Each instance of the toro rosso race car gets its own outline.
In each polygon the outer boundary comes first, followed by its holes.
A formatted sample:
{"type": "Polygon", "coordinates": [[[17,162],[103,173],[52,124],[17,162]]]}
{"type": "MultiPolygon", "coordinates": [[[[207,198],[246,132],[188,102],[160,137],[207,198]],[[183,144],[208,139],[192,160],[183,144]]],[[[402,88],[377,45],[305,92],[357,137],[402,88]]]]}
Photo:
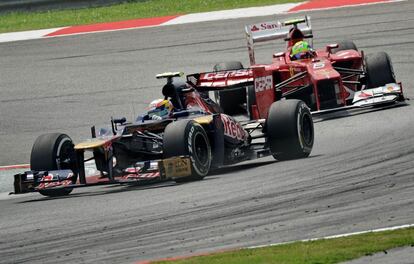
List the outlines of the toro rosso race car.
{"type": "Polygon", "coordinates": [[[246,26],[247,44],[251,66],[246,68],[238,61],[219,63],[214,66],[214,72],[208,72],[195,75],[194,79],[198,86],[228,88],[215,93],[216,100],[226,113],[234,115],[247,113],[251,119],[265,118],[272,103],[283,98],[290,99],[299,99],[305,102],[310,108],[313,114],[317,114],[353,108],[359,108],[393,104],[404,101],[402,85],[396,82],[391,61],[388,55],[384,52],[365,56],[363,51],[359,51],[353,41],[343,41],[328,45],[324,49],[312,50],[312,36],[311,19],[307,16],[301,19],[295,19],[282,22],[278,21],[260,23],[246,26]],[[254,44],[277,39],[283,39],[288,43],[285,51],[273,54],[272,64],[257,64],[255,59],[254,44]]]}
{"type": "Polygon", "coordinates": [[[183,81],[180,77],[183,73],[167,73],[158,75],[157,78],[167,78],[167,84],[163,86],[162,91],[164,98],[152,103],[153,108],[132,122],[128,122],[125,118],[111,119],[111,129],[100,129],[97,133],[95,127],[91,128],[91,139],[75,144],[68,135],[57,133],[45,134],[38,137],[33,145],[30,159],[31,171],[16,174],[14,183],[15,193],[35,191],[47,196],[59,196],[69,194],[74,188],[102,184],[138,184],[172,179],[178,182],[202,179],[214,168],[271,155],[278,160],[293,159],[307,157],[312,149],[314,137],[313,122],[309,109],[304,102],[295,99],[279,101],[272,104],[266,119],[238,122],[232,117],[222,113],[220,107],[205,95],[208,89],[198,86],[191,82],[183,81]],[[85,164],[94,162],[98,173],[92,182],[86,175],[85,164]]]}

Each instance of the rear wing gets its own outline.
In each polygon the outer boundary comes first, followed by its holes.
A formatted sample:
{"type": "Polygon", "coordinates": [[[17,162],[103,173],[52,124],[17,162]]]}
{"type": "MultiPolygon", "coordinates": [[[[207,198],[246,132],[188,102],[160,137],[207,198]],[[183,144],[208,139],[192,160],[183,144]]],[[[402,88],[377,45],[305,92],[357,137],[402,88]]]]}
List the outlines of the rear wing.
{"type": "Polygon", "coordinates": [[[233,89],[247,86],[252,85],[254,80],[253,75],[253,69],[240,69],[238,70],[232,70],[213,72],[209,72],[187,75],[187,83],[199,91],[212,91],[233,89]]]}
{"type": "Polygon", "coordinates": [[[246,25],[245,28],[247,40],[247,44],[251,66],[252,65],[256,64],[255,60],[254,49],[254,44],[260,42],[264,42],[272,40],[280,39],[289,40],[289,34],[290,30],[295,28],[300,30],[303,34],[306,39],[306,37],[311,38],[312,36],[312,31],[311,24],[309,15],[304,17],[305,18],[287,20],[282,22],[278,21],[265,22],[251,25],[246,25]]]}

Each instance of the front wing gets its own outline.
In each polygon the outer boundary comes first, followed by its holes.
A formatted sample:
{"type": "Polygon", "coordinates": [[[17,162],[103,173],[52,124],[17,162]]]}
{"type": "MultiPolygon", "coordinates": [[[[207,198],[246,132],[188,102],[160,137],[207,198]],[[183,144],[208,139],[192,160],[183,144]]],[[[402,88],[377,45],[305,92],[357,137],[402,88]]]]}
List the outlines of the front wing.
{"type": "Polygon", "coordinates": [[[76,188],[96,185],[119,184],[134,184],[159,182],[183,177],[187,177],[192,174],[191,159],[186,156],[179,156],[166,159],[140,162],[131,167],[125,169],[121,176],[115,177],[112,181],[90,166],[86,167],[87,175],[85,184],[80,183],[77,175],[70,170],[35,171],[28,171],[14,175],[14,194],[33,192],[50,189],[67,188],[76,188]]]}
{"type": "Polygon", "coordinates": [[[347,106],[329,109],[317,111],[313,111],[312,114],[314,116],[319,116],[330,113],[349,110],[356,109],[360,109],[365,110],[374,107],[380,107],[382,106],[387,107],[391,105],[395,105],[405,103],[406,98],[404,97],[403,90],[401,83],[391,83],[384,86],[379,87],[370,89],[362,89],[361,91],[355,92],[352,104],[347,106]]]}

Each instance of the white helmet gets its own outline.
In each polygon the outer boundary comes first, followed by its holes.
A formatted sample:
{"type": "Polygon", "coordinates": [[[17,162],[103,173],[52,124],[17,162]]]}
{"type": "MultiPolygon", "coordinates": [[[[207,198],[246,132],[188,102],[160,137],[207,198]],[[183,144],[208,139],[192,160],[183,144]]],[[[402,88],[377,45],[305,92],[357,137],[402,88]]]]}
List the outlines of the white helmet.
{"type": "Polygon", "coordinates": [[[169,100],[165,99],[157,99],[152,101],[149,105],[148,111],[148,115],[150,119],[158,120],[169,117],[174,108],[172,104],[169,100]]]}

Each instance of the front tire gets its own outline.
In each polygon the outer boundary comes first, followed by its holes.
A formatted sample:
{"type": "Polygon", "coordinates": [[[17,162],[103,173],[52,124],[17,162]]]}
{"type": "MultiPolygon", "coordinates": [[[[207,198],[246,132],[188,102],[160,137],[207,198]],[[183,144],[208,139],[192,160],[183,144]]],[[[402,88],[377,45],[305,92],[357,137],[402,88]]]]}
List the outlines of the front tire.
{"type": "Polygon", "coordinates": [[[268,118],[266,121],[266,131],[270,149],[274,158],[278,160],[285,160],[303,158],[309,156],[313,146],[314,138],[313,120],[309,109],[303,101],[293,99],[289,100],[278,101],[273,103],[270,108],[268,118]]]}
{"type": "MultiPolygon", "coordinates": [[[[57,133],[51,133],[49,134],[43,134],[36,139],[32,148],[30,162],[31,170],[38,171],[47,171],[65,169],[75,170],[74,159],[74,146],[70,137],[65,134],[57,133]]],[[[39,193],[43,195],[52,197],[68,195],[74,188],[59,188],[57,189],[49,189],[39,190],[39,193]]]]}
{"type": "Polygon", "coordinates": [[[340,51],[345,50],[353,50],[358,51],[356,44],[352,41],[348,40],[337,41],[338,47],[339,48],[336,48],[332,49],[332,53],[334,54],[340,51]]]}
{"type": "Polygon", "coordinates": [[[378,87],[383,86],[389,83],[395,83],[396,80],[393,68],[392,63],[387,53],[383,52],[377,52],[379,53],[371,54],[367,55],[365,59],[366,71],[367,77],[366,75],[367,84],[368,88],[374,88],[378,87]]]}
{"type": "Polygon", "coordinates": [[[203,127],[199,124],[191,120],[179,120],[168,125],[165,129],[163,141],[164,154],[164,158],[168,158],[176,156],[189,156],[191,161],[191,168],[192,174],[188,177],[175,179],[176,182],[182,182],[194,180],[202,180],[208,173],[210,169],[212,157],[210,143],[207,135],[203,127]]]}

